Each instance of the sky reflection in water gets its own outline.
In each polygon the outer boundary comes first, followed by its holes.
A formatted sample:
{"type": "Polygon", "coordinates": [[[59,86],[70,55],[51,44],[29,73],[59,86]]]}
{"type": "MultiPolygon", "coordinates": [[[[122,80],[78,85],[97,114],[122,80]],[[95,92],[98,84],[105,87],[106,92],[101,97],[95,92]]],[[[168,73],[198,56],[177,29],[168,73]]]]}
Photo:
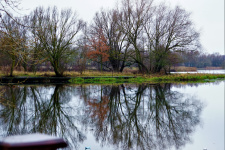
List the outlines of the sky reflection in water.
{"type": "MultiPolygon", "coordinates": [[[[58,136],[63,138],[68,141],[70,147],[67,149],[78,149],[83,150],[85,146],[91,147],[91,150],[110,149],[122,149],[158,150],[165,149],[185,149],[191,145],[190,142],[194,139],[193,135],[195,130],[199,130],[199,128],[202,123],[202,111],[209,106],[196,92],[186,92],[192,89],[200,89],[206,85],[202,84],[194,84],[190,85],[156,84],[152,85],[148,84],[123,84],[121,85],[82,85],[74,86],[70,85],[42,86],[1,86],[0,90],[4,92],[0,101],[0,132],[2,137],[12,135],[39,132],[58,136]]],[[[219,86],[215,84],[210,84],[210,87],[219,86]]]]}

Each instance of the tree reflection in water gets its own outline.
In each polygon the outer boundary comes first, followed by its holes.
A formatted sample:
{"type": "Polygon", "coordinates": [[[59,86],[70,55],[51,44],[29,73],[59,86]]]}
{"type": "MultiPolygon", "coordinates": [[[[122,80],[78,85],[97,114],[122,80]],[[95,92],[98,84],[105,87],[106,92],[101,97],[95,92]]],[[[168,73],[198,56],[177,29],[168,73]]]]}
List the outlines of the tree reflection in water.
{"type": "Polygon", "coordinates": [[[54,86],[49,86],[45,87],[41,86],[5,86],[5,92],[2,97],[12,105],[8,106],[2,105],[0,108],[0,124],[1,128],[3,134],[0,136],[5,136],[18,134],[33,133],[37,132],[42,133],[59,136],[64,138],[70,144],[70,148],[74,150],[77,146],[78,142],[82,142],[86,138],[74,123],[76,121],[74,116],[71,113],[74,109],[68,104],[72,97],[70,93],[73,93],[73,88],[66,86],[58,85],[54,86]]]}
{"type": "Polygon", "coordinates": [[[161,149],[168,149],[172,147],[180,148],[190,141],[190,135],[200,122],[200,114],[203,108],[202,102],[190,96],[171,90],[172,84],[156,84],[158,85],[142,84],[137,85],[131,84],[124,84],[120,85],[107,86],[99,85],[91,85],[69,86],[58,85],[54,86],[1,86],[6,89],[2,97],[9,105],[0,104],[0,128],[2,136],[38,132],[55,135],[65,138],[70,144],[70,149],[78,149],[80,143],[86,139],[85,134],[93,133],[97,142],[104,146],[109,144],[121,149],[150,149],[154,150],[161,149]],[[90,131],[85,129],[92,129],[90,131]]]}
{"type": "Polygon", "coordinates": [[[94,129],[94,134],[97,141],[101,142],[102,145],[112,144],[122,149],[151,149],[155,150],[168,149],[173,146],[178,149],[190,141],[190,135],[195,129],[196,125],[200,123],[200,114],[203,106],[199,100],[189,96],[186,97],[182,94],[171,90],[171,84],[157,85],[141,84],[143,85],[131,85],[127,85],[111,86],[112,87],[107,86],[101,87],[101,94],[94,94],[89,100],[87,111],[89,112],[92,125],[94,129]]]}

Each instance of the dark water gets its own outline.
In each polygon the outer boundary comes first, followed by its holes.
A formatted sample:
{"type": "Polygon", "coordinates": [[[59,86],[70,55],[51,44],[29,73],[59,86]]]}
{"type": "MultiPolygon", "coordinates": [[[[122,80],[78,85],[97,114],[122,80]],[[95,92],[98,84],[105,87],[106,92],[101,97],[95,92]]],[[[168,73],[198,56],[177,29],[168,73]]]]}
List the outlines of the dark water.
{"type": "Polygon", "coordinates": [[[224,81],[215,83],[182,85],[184,84],[133,84],[111,85],[62,85],[40,86],[31,86],[27,85],[19,86],[0,86],[1,95],[0,106],[0,137],[21,134],[38,132],[63,137],[69,144],[69,149],[84,150],[86,146],[94,150],[134,150],[158,150],[177,149],[186,150],[190,149],[194,150],[206,148],[209,150],[224,150],[224,81]]]}

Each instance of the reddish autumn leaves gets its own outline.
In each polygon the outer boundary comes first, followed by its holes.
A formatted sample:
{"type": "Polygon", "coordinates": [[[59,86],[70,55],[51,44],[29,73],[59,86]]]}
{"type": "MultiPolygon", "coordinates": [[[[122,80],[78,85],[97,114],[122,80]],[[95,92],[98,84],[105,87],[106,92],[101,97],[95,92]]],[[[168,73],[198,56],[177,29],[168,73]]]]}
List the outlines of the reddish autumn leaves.
{"type": "Polygon", "coordinates": [[[107,41],[104,35],[103,34],[102,30],[100,30],[102,29],[98,30],[98,32],[94,34],[94,36],[89,39],[89,45],[88,43],[87,47],[89,51],[87,54],[87,57],[93,61],[94,61],[100,64],[101,66],[101,70],[102,72],[102,67],[104,62],[108,61],[109,54],[108,53],[108,52],[110,48],[107,44],[107,41]]]}

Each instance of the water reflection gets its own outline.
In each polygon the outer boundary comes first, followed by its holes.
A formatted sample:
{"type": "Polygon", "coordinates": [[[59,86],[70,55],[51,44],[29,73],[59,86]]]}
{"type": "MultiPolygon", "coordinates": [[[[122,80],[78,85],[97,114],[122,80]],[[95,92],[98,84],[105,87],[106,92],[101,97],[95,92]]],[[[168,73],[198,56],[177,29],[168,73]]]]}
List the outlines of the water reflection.
{"type": "Polygon", "coordinates": [[[71,112],[73,108],[67,104],[72,99],[71,95],[72,89],[69,87],[59,85],[53,86],[46,87],[28,86],[6,86],[3,98],[8,101],[9,105],[2,105],[0,108],[0,123],[2,132],[2,136],[5,136],[18,134],[33,133],[37,132],[42,133],[59,136],[64,138],[71,143],[73,148],[76,148],[78,143],[82,141],[86,138],[79,129],[74,123],[76,120],[71,112]]]}
{"type": "Polygon", "coordinates": [[[5,92],[1,98],[10,105],[0,105],[0,129],[2,136],[38,132],[55,135],[65,138],[70,143],[70,149],[79,149],[79,145],[85,140],[90,140],[86,137],[90,134],[94,135],[96,142],[101,143],[102,147],[107,147],[107,145],[113,145],[119,149],[151,149],[153,150],[168,149],[172,147],[180,148],[190,141],[190,135],[200,122],[200,114],[203,108],[202,103],[193,97],[171,90],[172,84],[156,84],[158,85],[142,84],[137,85],[131,84],[124,84],[120,85],[105,86],[101,85],[91,85],[69,86],[62,85],[50,86],[2,86],[5,92]]]}

